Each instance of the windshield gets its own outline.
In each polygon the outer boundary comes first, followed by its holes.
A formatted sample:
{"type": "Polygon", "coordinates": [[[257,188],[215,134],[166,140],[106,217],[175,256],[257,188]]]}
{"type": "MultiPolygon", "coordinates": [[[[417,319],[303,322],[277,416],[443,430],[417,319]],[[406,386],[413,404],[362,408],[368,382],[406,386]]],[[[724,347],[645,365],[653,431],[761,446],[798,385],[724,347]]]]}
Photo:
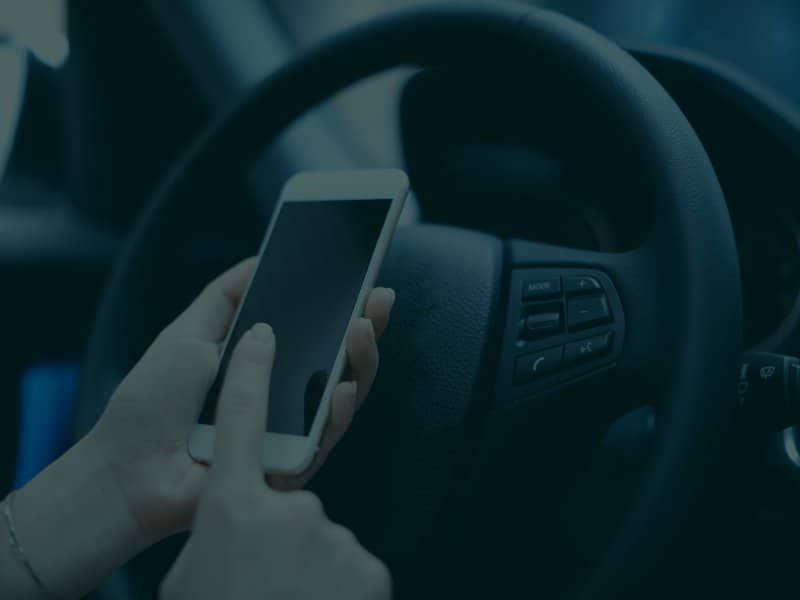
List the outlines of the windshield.
{"type": "MultiPolygon", "coordinates": [[[[795,76],[800,70],[800,3],[796,0],[738,0],[734,2],[716,2],[699,0],[529,0],[530,4],[558,11],[584,23],[624,45],[666,45],[694,50],[736,66],[795,102],[800,102],[800,79],[795,76]]],[[[370,16],[403,6],[426,4],[428,0],[350,0],[346,2],[333,3],[322,0],[272,0],[294,35],[302,42],[308,42],[370,16]]]]}
{"type": "Polygon", "coordinates": [[[800,80],[796,77],[800,64],[800,3],[795,0],[738,0],[734,2],[714,2],[698,0],[554,0],[547,2],[534,2],[574,17],[624,45],[631,44],[666,45],[694,50],[736,66],[796,102],[800,102],[800,80]]]}

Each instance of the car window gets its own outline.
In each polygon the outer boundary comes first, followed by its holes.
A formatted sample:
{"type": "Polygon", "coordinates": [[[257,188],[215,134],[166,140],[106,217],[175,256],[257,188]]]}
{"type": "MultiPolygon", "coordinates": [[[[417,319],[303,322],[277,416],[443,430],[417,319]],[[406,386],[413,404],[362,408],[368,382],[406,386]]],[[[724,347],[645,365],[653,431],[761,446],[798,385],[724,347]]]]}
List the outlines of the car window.
{"type": "MultiPolygon", "coordinates": [[[[795,0],[740,0],[736,2],[699,2],[692,0],[530,0],[529,4],[556,10],[583,22],[623,44],[645,44],[668,45],[696,50],[736,66],[795,102],[800,104],[800,80],[795,74],[800,70],[800,3],[795,0]]],[[[397,92],[406,75],[396,73],[360,86],[361,90],[348,94],[337,103],[338,114],[370,152],[387,163],[400,159],[397,131],[397,92]]],[[[426,4],[430,0],[352,0],[334,3],[323,0],[273,0],[273,5],[293,38],[303,47],[331,33],[375,15],[405,6],[426,4]]]]}
{"type": "Polygon", "coordinates": [[[622,43],[667,45],[695,50],[735,66],[796,102],[800,102],[800,81],[796,76],[800,63],[800,3],[795,0],[738,0],[734,2],[701,2],[690,0],[605,0],[601,2],[590,0],[550,0],[541,4],[560,11],[581,21],[622,43]]]}
{"type": "Polygon", "coordinates": [[[18,114],[21,108],[24,91],[25,63],[23,56],[16,48],[8,44],[4,44],[0,40],[0,180],[2,178],[15,135],[18,114]]]}
{"type": "Polygon", "coordinates": [[[65,23],[65,0],[3,0],[0,4],[0,37],[14,40],[16,44],[30,49],[40,61],[53,67],[60,66],[67,57],[68,45],[64,35],[65,23]]]}
{"type": "MultiPolygon", "coordinates": [[[[552,9],[570,16],[621,42],[673,45],[697,50],[735,65],[794,100],[800,103],[800,80],[795,76],[800,68],[800,3],[795,0],[739,0],[735,2],[699,2],[695,0],[545,0],[528,0],[529,4],[552,9]]],[[[298,40],[306,43],[345,26],[397,7],[424,4],[429,0],[351,0],[345,3],[333,3],[322,0],[274,0],[275,5],[298,40]]]]}

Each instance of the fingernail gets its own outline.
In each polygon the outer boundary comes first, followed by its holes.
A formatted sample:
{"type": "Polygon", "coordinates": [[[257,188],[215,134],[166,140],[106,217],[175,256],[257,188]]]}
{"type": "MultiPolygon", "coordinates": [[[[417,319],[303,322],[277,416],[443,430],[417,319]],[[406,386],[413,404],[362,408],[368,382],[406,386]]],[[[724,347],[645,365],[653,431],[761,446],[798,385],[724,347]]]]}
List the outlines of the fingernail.
{"type": "Polygon", "coordinates": [[[352,390],[352,395],[355,397],[357,397],[357,393],[358,389],[357,381],[353,381],[351,382],[352,390]]]}
{"type": "Polygon", "coordinates": [[[389,294],[390,298],[390,308],[394,305],[396,298],[396,293],[394,289],[390,288],[386,288],[389,294]]]}
{"type": "Polygon", "coordinates": [[[274,337],[274,334],[271,326],[265,323],[257,323],[249,330],[254,339],[263,343],[268,343],[272,341],[274,337]]]}

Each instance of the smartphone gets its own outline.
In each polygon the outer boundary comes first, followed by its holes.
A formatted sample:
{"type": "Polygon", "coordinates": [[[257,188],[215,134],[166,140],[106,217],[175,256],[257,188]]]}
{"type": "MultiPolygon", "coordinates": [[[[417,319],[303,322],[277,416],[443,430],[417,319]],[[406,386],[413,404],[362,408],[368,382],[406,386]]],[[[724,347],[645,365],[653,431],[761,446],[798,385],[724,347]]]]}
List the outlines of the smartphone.
{"type": "Polygon", "coordinates": [[[189,440],[189,452],[195,460],[210,463],[213,459],[215,411],[230,355],[243,334],[259,321],[271,324],[276,337],[276,352],[270,386],[268,413],[264,434],[263,463],[265,473],[288,474],[303,472],[313,460],[325,425],[333,392],[341,379],[346,362],[346,335],[352,320],[361,316],[394,233],[409,188],[408,179],[401,170],[370,170],[366,171],[308,172],[295,175],[285,184],[262,244],[259,259],[224,344],[217,376],[189,440]]]}

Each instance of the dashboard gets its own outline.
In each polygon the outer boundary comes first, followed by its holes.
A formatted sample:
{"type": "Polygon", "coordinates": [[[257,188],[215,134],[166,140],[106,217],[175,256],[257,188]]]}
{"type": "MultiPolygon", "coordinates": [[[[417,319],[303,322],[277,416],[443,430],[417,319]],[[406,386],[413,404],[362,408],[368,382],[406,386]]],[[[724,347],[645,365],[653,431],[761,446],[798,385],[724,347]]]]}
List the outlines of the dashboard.
{"type": "Polygon", "coordinates": [[[797,327],[798,297],[800,293],[800,231],[797,211],[793,207],[776,206],[766,202],[758,208],[738,207],[734,225],[742,273],[743,303],[745,313],[744,330],[744,342],[746,346],[768,347],[788,343],[791,331],[797,327]]]}
{"type": "Polygon", "coordinates": [[[681,50],[661,48],[638,48],[633,52],[668,90],[688,117],[706,147],[726,197],[736,239],[742,273],[744,320],[744,347],[794,354],[800,353],[800,307],[797,302],[800,289],[800,186],[796,176],[800,159],[800,113],[789,102],[740,72],[698,54],[681,50]]]}

